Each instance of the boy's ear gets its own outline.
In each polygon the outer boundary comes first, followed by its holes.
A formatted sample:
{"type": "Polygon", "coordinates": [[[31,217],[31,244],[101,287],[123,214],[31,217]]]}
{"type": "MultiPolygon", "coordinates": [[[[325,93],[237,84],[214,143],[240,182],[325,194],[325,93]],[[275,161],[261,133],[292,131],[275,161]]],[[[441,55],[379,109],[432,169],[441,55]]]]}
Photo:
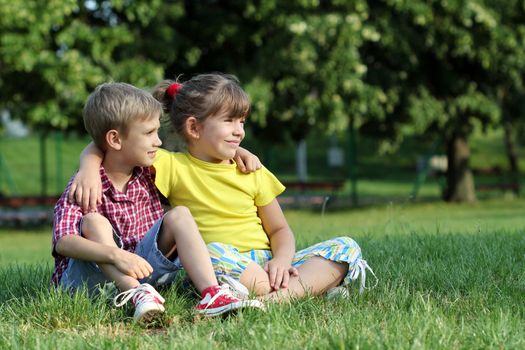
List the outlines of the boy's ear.
{"type": "Polygon", "coordinates": [[[115,150],[120,150],[122,146],[122,142],[120,133],[116,130],[112,129],[107,132],[105,136],[105,140],[107,144],[108,148],[115,150]]]}
{"type": "Polygon", "coordinates": [[[200,124],[196,117],[191,116],[185,120],[185,131],[188,136],[189,137],[193,139],[199,139],[200,137],[200,124]]]}

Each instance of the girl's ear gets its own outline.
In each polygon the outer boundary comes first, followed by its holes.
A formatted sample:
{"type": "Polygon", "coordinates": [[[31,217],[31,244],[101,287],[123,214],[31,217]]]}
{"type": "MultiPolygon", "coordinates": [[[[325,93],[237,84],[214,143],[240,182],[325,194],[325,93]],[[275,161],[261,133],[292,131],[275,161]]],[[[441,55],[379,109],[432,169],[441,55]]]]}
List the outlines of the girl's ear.
{"type": "Polygon", "coordinates": [[[117,151],[121,149],[122,145],[122,142],[120,133],[116,130],[112,129],[107,132],[105,136],[105,140],[109,148],[117,151]]]}
{"type": "Polygon", "coordinates": [[[184,127],[185,127],[185,131],[189,138],[192,139],[199,139],[200,137],[200,124],[196,117],[191,116],[186,119],[184,127]]]}

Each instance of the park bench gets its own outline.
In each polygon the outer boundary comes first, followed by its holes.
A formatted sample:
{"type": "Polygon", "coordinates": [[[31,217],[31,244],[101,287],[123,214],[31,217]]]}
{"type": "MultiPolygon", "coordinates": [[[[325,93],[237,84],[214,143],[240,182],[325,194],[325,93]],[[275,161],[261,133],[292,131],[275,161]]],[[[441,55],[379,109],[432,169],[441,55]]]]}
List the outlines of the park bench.
{"type": "Polygon", "coordinates": [[[511,191],[515,193],[519,193],[520,189],[520,185],[518,181],[507,174],[498,166],[492,167],[478,168],[472,169],[473,175],[496,176],[498,179],[498,181],[494,183],[476,183],[476,191],[483,192],[498,190],[503,191],[511,191]]]}
{"type": "Polygon", "coordinates": [[[52,208],[58,199],[56,196],[4,196],[0,194],[0,226],[13,226],[18,227],[30,225],[38,225],[52,222],[52,208]]]}
{"type": "Polygon", "coordinates": [[[282,181],[287,190],[282,196],[278,197],[278,201],[282,206],[289,207],[303,208],[320,207],[326,204],[327,201],[338,191],[344,187],[344,181],[282,181]]]}
{"type": "Polygon", "coordinates": [[[340,190],[344,187],[344,181],[310,181],[306,182],[302,181],[286,181],[282,183],[287,189],[297,191],[303,193],[309,191],[323,191],[334,192],[340,190]]]}

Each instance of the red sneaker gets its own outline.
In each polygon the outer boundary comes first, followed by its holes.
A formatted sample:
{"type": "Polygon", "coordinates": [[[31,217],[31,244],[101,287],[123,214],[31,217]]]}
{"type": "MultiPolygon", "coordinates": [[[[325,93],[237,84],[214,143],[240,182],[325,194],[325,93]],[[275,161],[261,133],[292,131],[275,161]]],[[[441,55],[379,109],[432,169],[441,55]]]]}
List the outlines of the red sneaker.
{"type": "Polygon", "coordinates": [[[215,316],[235,310],[246,308],[253,308],[264,309],[264,305],[261,301],[252,299],[253,300],[247,300],[249,299],[242,300],[234,296],[227,285],[219,286],[217,285],[206,288],[202,293],[202,299],[196,308],[198,313],[205,316],[215,316]]]}

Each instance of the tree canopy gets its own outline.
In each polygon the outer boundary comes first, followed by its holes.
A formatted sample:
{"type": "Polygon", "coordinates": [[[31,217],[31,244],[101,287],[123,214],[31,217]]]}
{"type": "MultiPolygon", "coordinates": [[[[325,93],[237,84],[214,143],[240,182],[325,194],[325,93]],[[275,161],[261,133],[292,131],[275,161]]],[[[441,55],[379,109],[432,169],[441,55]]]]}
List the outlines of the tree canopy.
{"type": "Polygon", "coordinates": [[[523,120],[523,108],[520,102],[524,87],[525,57],[525,8],[521,1],[471,0],[394,0],[374,1],[262,0],[234,1],[86,0],[14,1],[0,0],[0,108],[9,110],[12,115],[38,127],[68,129],[78,127],[81,107],[89,92],[99,83],[109,80],[127,81],[140,87],[149,87],[162,78],[212,71],[223,71],[238,75],[253,100],[253,117],[257,136],[278,141],[287,135],[299,141],[313,128],[322,128],[328,132],[347,129],[350,121],[361,131],[383,141],[383,151],[393,148],[408,135],[421,135],[442,140],[447,147],[451,167],[447,198],[461,200],[455,188],[468,171],[468,136],[474,125],[488,126],[507,121],[523,120]]]}

